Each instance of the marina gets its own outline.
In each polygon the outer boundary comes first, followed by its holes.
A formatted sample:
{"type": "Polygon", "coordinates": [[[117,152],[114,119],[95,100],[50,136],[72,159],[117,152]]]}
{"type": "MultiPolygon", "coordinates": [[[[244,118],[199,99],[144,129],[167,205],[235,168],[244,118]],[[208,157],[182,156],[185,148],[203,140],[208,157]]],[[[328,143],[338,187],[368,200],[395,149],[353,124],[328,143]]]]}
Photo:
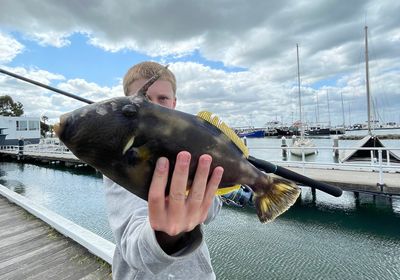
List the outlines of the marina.
{"type": "MultiPolygon", "coordinates": [[[[314,137],[313,155],[306,157],[308,147],[294,147],[290,145],[283,146],[281,137],[265,137],[263,138],[253,138],[245,139],[251,154],[257,154],[260,158],[290,169],[316,180],[328,183],[332,183],[345,189],[364,191],[380,192],[392,194],[400,194],[400,165],[395,160],[400,157],[400,145],[392,137],[383,141],[387,147],[359,147],[358,142],[354,140],[340,140],[335,148],[334,138],[314,137]],[[356,149],[367,155],[363,162],[349,162],[342,160],[349,157],[356,149]],[[360,178],[359,183],[355,182],[354,178],[360,178]]],[[[30,163],[37,162],[76,167],[89,167],[77,158],[67,149],[58,143],[48,141],[41,144],[23,146],[3,146],[0,150],[0,156],[30,163]]],[[[356,135],[361,135],[354,132],[353,139],[358,139],[356,135]]],[[[382,136],[387,132],[381,130],[382,136]]],[[[385,140],[385,137],[378,136],[385,140]]]]}
{"type": "MultiPolygon", "coordinates": [[[[253,208],[240,208],[225,206],[217,221],[205,227],[207,239],[218,279],[265,279],[265,275],[281,279],[291,279],[298,277],[306,279],[320,279],[355,278],[361,274],[367,278],[396,279],[400,276],[398,252],[400,243],[400,166],[382,157],[372,156],[367,162],[349,163],[340,161],[341,155],[353,149],[358,140],[340,140],[335,154],[332,137],[313,137],[319,152],[311,156],[297,156],[284,150],[294,147],[281,147],[282,141],[281,137],[246,138],[250,154],[269,161],[319,181],[327,182],[344,190],[343,196],[336,198],[318,190],[302,186],[302,194],[294,206],[274,222],[266,225],[260,224],[253,208]],[[302,266],[301,270],[289,269],[281,264],[290,261],[293,267],[302,266]],[[230,237],[225,239],[218,238],[225,235],[230,237]],[[263,263],[261,271],[258,263],[263,263]]],[[[20,146],[3,146],[0,152],[3,158],[0,164],[0,183],[13,192],[63,217],[113,244],[113,238],[107,220],[101,175],[81,162],[60,144],[45,140],[41,145],[25,145],[21,151],[20,146]]],[[[381,137],[386,147],[365,149],[374,150],[381,155],[388,151],[398,153],[400,149],[398,142],[391,137],[381,137]]],[[[352,132],[354,139],[364,136],[362,131],[352,132]]],[[[112,253],[102,255],[106,262],[111,262],[112,253]]],[[[388,131],[378,131],[384,136],[388,131]]],[[[90,247],[91,241],[83,243],[90,247]]],[[[392,130],[396,136],[398,130],[392,130]]]]}
{"type": "MultiPolygon", "coordinates": [[[[294,206],[273,223],[260,224],[253,209],[224,207],[217,220],[205,227],[207,242],[209,246],[217,279],[265,279],[266,276],[277,279],[292,279],[296,278],[309,279],[356,279],[361,275],[367,279],[396,279],[400,277],[399,263],[400,237],[400,198],[396,196],[376,195],[366,192],[357,193],[345,191],[341,198],[336,198],[319,191],[313,191],[308,188],[302,188],[302,195],[294,206]],[[285,265],[290,262],[290,266],[285,265]]],[[[10,190],[58,214],[112,242],[113,238],[107,222],[102,180],[100,175],[86,168],[76,168],[40,163],[24,163],[12,161],[2,161],[0,165],[0,183],[10,190]]]]}
{"type": "MultiPolygon", "coordinates": [[[[400,166],[387,155],[397,155],[400,150],[399,142],[390,137],[382,137],[384,145],[377,147],[359,147],[356,140],[341,140],[337,137],[313,137],[317,152],[306,157],[305,147],[297,147],[297,153],[293,153],[294,146],[286,144],[286,140],[279,137],[250,137],[243,139],[250,150],[250,154],[316,180],[337,186],[344,190],[343,196],[337,198],[313,188],[302,186],[301,196],[290,210],[270,224],[260,224],[252,208],[240,208],[225,206],[217,221],[205,227],[207,241],[213,258],[213,265],[218,279],[265,279],[265,274],[272,278],[287,279],[299,278],[320,279],[353,278],[361,274],[367,278],[394,279],[400,277],[398,253],[400,243],[400,166]],[[342,161],[354,148],[366,152],[366,161],[360,162],[342,161]],[[293,270],[281,265],[290,261],[292,267],[301,266],[302,270],[293,270]],[[221,240],[220,236],[230,236],[221,240]],[[267,254],[263,248],[269,248],[267,254]],[[350,262],[351,269],[346,269],[350,262]],[[278,257],[271,258],[271,254],[278,257]]],[[[94,255],[105,263],[111,263],[114,244],[105,209],[104,192],[101,174],[79,160],[56,139],[44,139],[38,144],[5,145],[0,147],[0,185],[1,194],[10,201],[19,205],[52,227],[61,239],[72,240],[62,243],[69,245],[67,251],[79,250],[78,255],[89,261],[79,263],[77,268],[73,262],[65,267],[74,271],[69,279],[110,279],[110,269],[108,265],[101,265],[94,255]],[[55,214],[44,215],[34,207],[51,211],[55,214]],[[56,220],[47,218],[56,215],[56,220]],[[86,263],[89,268],[81,266],[86,263]]],[[[46,241],[36,241],[32,243],[33,252],[24,249],[27,255],[19,256],[8,255],[4,265],[5,275],[39,275],[38,279],[47,273],[53,273],[51,269],[40,270],[42,263],[35,260],[36,248],[46,241]],[[33,262],[37,266],[14,269],[15,262],[22,258],[25,263],[33,262]]],[[[8,214],[16,207],[5,201],[4,208],[8,214]]],[[[53,254],[61,254],[60,261],[69,256],[52,250],[53,254]]],[[[355,132],[354,138],[363,137],[363,132],[355,132]]],[[[51,241],[50,248],[61,246],[51,241]]],[[[9,234],[8,228],[5,235],[9,234]]]]}
{"type": "Polygon", "coordinates": [[[400,2],[385,0],[350,1],[338,6],[339,1],[159,1],[9,1],[2,1],[0,35],[0,280],[62,280],[181,279],[206,279],[199,271],[219,280],[336,280],[341,279],[400,280],[400,20],[400,2]],[[210,223],[200,225],[211,197],[203,188],[212,187],[222,171],[218,166],[224,168],[218,192],[222,207],[210,223]],[[106,180],[104,176],[153,205],[149,210],[106,180]],[[149,186],[161,187],[165,184],[165,192],[148,194],[149,186]],[[181,234],[194,227],[204,233],[198,241],[196,231],[181,234]],[[199,244],[209,250],[195,250],[199,244]],[[170,162],[157,161],[166,156],[170,162]],[[162,176],[168,170],[168,179],[162,176]]]}

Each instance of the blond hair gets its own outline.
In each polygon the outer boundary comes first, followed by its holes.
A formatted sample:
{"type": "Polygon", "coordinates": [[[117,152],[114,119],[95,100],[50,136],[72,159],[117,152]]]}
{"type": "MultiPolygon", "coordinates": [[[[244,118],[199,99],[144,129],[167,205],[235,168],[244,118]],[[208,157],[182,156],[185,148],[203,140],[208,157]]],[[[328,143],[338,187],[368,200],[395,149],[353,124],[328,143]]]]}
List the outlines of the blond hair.
{"type": "Polygon", "coordinates": [[[164,66],[158,63],[149,61],[145,61],[135,65],[129,69],[125,75],[123,81],[123,85],[124,93],[127,97],[129,93],[129,86],[136,81],[142,79],[149,79],[162,69],[166,70],[162,72],[160,79],[167,81],[171,83],[174,94],[176,94],[176,82],[175,75],[168,69],[164,66]]]}

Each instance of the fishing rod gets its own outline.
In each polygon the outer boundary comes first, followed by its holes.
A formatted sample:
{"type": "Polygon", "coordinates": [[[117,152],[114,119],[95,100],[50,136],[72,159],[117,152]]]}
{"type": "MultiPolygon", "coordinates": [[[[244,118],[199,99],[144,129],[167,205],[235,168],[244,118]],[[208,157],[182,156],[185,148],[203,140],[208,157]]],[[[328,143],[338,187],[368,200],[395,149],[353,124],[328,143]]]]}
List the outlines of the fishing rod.
{"type": "Polygon", "coordinates": [[[295,181],[302,184],[318,189],[332,195],[339,198],[342,194],[342,190],[338,187],[321,182],[310,178],[295,172],[288,169],[260,159],[258,159],[252,156],[249,156],[248,160],[256,167],[268,173],[272,173],[284,178],[295,181]]]}
{"type": "MultiPolygon", "coordinates": [[[[320,182],[300,174],[292,171],[288,169],[274,164],[270,162],[259,159],[249,155],[248,161],[256,167],[261,170],[267,173],[272,173],[282,177],[310,187],[315,188],[334,196],[338,197],[342,195],[342,191],[339,187],[320,182]]],[[[95,103],[92,101],[67,92],[41,83],[25,77],[16,74],[2,69],[0,67],[0,73],[2,73],[24,81],[47,89],[74,99],[90,104],[95,103]]]]}
{"type": "Polygon", "coordinates": [[[5,70],[0,68],[0,73],[2,73],[13,77],[24,81],[47,89],[61,94],[74,99],[90,104],[95,102],[92,101],[78,96],[59,89],[49,86],[31,79],[21,76],[11,72],[5,70]]]}

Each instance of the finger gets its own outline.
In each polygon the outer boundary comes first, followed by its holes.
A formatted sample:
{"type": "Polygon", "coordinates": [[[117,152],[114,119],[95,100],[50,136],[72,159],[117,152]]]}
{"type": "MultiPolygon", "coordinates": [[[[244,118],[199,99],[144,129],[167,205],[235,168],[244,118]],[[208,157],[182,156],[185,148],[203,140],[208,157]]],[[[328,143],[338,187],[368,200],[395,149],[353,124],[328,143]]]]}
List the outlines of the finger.
{"type": "Polygon", "coordinates": [[[171,227],[178,231],[180,230],[182,226],[186,224],[186,210],[185,208],[186,192],[189,170],[190,161],[191,155],[187,152],[180,152],[177,156],[173,174],[171,179],[170,192],[168,196],[167,213],[168,221],[171,227]]]}
{"type": "Polygon", "coordinates": [[[162,157],[158,159],[153,175],[149,190],[148,199],[149,218],[151,225],[153,229],[158,230],[162,223],[165,219],[165,190],[168,179],[169,162],[167,158],[162,157]]]}
{"type": "Polygon", "coordinates": [[[208,179],[210,170],[210,166],[212,161],[212,157],[210,155],[204,154],[206,155],[202,155],[199,159],[197,168],[194,180],[190,190],[187,202],[191,204],[191,206],[196,206],[200,205],[203,200],[205,191],[207,184],[208,179]]]}
{"type": "Polygon", "coordinates": [[[184,203],[186,199],[186,191],[188,179],[189,170],[191,155],[187,151],[178,153],[174,170],[171,181],[169,196],[169,201],[172,203],[176,202],[180,204],[184,203]]]}
{"type": "Polygon", "coordinates": [[[222,178],[224,170],[223,168],[219,166],[214,169],[210,179],[209,180],[207,184],[207,186],[203,202],[203,209],[208,211],[209,208],[214,198],[222,178]]]}
{"type": "Polygon", "coordinates": [[[186,224],[186,211],[185,207],[186,193],[187,182],[188,178],[190,161],[191,155],[187,152],[180,152],[177,156],[171,181],[170,187],[170,191],[168,197],[168,203],[166,208],[166,212],[169,228],[170,226],[169,232],[173,233],[177,232],[181,232],[186,224]]]}

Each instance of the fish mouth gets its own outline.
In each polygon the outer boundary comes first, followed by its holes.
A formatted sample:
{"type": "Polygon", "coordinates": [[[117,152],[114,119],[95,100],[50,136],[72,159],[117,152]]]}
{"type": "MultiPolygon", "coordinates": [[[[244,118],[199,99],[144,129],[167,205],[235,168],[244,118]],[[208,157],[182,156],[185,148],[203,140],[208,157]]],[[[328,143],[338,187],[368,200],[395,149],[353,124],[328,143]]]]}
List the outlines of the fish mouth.
{"type": "Polygon", "coordinates": [[[61,126],[60,123],[56,123],[53,127],[53,129],[56,135],[59,137],[61,133],[61,129],[62,130],[60,126],[61,126]]]}
{"type": "Polygon", "coordinates": [[[59,122],[54,125],[53,128],[54,131],[56,135],[60,138],[61,135],[64,129],[65,123],[67,118],[66,114],[64,114],[60,116],[60,118],[59,122]]]}
{"type": "Polygon", "coordinates": [[[124,147],[122,153],[122,155],[126,155],[124,154],[133,146],[135,138],[135,136],[132,136],[128,141],[124,147]]]}

